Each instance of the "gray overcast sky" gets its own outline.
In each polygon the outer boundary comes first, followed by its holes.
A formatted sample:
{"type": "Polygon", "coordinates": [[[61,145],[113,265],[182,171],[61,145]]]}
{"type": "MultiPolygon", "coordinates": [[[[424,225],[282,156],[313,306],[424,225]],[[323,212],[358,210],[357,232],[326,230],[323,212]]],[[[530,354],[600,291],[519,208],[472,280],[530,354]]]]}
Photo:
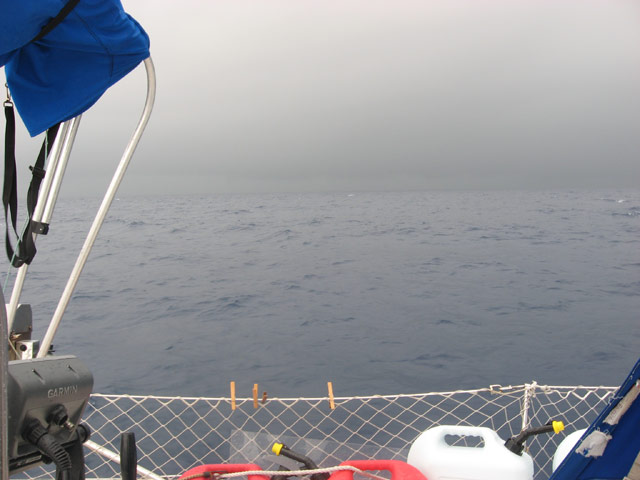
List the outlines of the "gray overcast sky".
{"type": "MultiPolygon", "coordinates": [[[[153,117],[120,193],[177,193],[363,190],[607,187],[636,187],[640,179],[640,3],[636,0],[313,0],[124,0],[125,9],[149,31],[158,79],[158,95],[153,117]]],[[[111,90],[83,119],[62,194],[86,194],[104,189],[137,120],[145,95],[144,71],[140,68],[111,90]]],[[[24,135],[19,144],[22,181],[38,145],[24,135]]]]}

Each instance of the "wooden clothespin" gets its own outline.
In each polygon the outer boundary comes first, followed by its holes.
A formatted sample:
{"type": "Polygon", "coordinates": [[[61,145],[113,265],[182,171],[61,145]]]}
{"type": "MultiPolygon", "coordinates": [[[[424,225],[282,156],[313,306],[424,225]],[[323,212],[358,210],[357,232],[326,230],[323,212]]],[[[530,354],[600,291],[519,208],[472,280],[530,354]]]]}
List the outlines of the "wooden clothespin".
{"type": "Polygon", "coordinates": [[[258,385],[256,382],[253,387],[253,401],[254,409],[257,409],[258,407],[258,385]]]}
{"type": "Polygon", "coordinates": [[[333,390],[332,382],[328,381],[327,384],[328,389],[329,401],[330,408],[331,410],[335,409],[335,404],[333,390]]]}
{"type": "Polygon", "coordinates": [[[233,412],[236,408],[236,390],[235,381],[230,381],[230,385],[231,407],[233,412]]]}

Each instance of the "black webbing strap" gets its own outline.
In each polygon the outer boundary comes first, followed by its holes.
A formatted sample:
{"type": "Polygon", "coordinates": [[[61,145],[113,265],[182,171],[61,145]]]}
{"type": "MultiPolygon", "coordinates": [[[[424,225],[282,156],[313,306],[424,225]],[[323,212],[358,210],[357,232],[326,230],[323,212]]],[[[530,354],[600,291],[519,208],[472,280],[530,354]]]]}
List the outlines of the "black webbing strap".
{"type": "Polygon", "coordinates": [[[36,207],[40,185],[45,175],[44,164],[59,129],[60,123],[47,130],[45,138],[34,166],[30,167],[33,176],[29,188],[27,196],[27,207],[29,218],[29,222],[21,236],[17,234],[17,182],[15,152],[15,117],[12,103],[8,101],[4,103],[6,123],[5,136],[5,172],[3,188],[3,204],[5,212],[5,243],[7,255],[13,266],[17,268],[25,264],[30,264],[37,252],[32,234],[46,234],[48,230],[48,225],[33,221],[31,217],[36,207]],[[11,225],[18,240],[15,251],[11,243],[8,214],[10,214],[11,225]]]}
{"type": "Polygon", "coordinates": [[[10,242],[8,213],[10,213],[11,223],[14,232],[16,232],[17,212],[17,184],[15,154],[15,116],[12,103],[8,100],[4,102],[4,107],[6,124],[5,129],[5,152],[3,194],[3,203],[5,215],[5,242],[7,255],[12,262],[14,253],[10,242]]]}
{"type": "MultiPolygon", "coordinates": [[[[27,208],[30,219],[34,212],[37,202],[40,185],[45,175],[44,164],[49,152],[50,148],[55,140],[60,126],[60,123],[47,130],[45,139],[42,145],[36,161],[34,165],[29,167],[32,173],[32,179],[28,190],[27,199],[27,208]]],[[[34,232],[38,234],[42,232],[34,232]]]]}
{"type": "Polygon", "coordinates": [[[69,0],[64,6],[56,16],[49,21],[42,29],[37,36],[32,39],[31,42],[34,42],[39,40],[48,34],[66,18],[72,10],[76,7],[80,0],[69,0]]]}

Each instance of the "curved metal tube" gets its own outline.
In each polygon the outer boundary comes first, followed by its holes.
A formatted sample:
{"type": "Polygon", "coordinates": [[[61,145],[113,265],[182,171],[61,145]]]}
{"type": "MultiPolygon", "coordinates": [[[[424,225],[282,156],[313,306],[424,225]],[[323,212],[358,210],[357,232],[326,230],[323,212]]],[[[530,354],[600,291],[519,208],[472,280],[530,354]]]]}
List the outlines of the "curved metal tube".
{"type": "Polygon", "coordinates": [[[150,56],[144,62],[147,74],[147,96],[145,106],[140,120],[124,152],[90,229],[53,316],[38,353],[37,358],[44,357],[48,352],[63,315],[66,309],[91,250],[124,175],[150,117],[155,99],[156,85],[155,70],[150,56]]]}
{"type": "MultiPolygon", "coordinates": [[[[52,215],[67,164],[80,121],[82,115],[78,116],[62,124],[53,144],[47,169],[50,173],[45,177],[39,193],[35,210],[32,217],[34,221],[49,223],[52,215]]],[[[9,334],[12,327],[29,266],[25,264],[18,269],[7,310],[8,320],[7,319],[9,334]]],[[[34,241],[38,234],[33,233],[34,241]]]]}
{"type": "Polygon", "coordinates": [[[67,135],[65,136],[61,154],[61,160],[54,172],[51,187],[48,191],[46,200],[41,216],[41,221],[45,223],[50,223],[57,200],[70,155],[77,133],[82,115],[82,113],[69,121],[69,129],[67,135]]]}

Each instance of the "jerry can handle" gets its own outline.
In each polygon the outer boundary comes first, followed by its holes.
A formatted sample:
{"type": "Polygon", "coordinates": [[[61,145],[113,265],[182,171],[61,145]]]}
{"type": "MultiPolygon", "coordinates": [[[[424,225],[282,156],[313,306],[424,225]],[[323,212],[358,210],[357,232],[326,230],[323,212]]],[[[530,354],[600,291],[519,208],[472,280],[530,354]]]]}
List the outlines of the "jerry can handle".
{"type": "Polygon", "coordinates": [[[490,449],[503,446],[504,441],[500,438],[496,432],[486,427],[478,427],[459,425],[447,425],[431,428],[433,436],[434,446],[440,448],[485,448],[490,449]],[[484,442],[484,446],[478,447],[453,446],[447,443],[445,439],[446,436],[473,437],[480,437],[484,442]]]}

